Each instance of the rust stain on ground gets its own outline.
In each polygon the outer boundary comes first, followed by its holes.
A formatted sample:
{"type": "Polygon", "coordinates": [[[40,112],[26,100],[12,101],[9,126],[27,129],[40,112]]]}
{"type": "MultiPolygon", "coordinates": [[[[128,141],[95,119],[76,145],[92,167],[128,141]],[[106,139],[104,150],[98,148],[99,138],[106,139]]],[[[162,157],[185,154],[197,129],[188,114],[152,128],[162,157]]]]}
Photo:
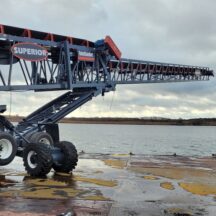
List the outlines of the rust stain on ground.
{"type": "Polygon", "coordinates": [[[211,171],[207,170],[199,169],[186,168],[174,167],[163,167],[159,168],[151,167],[130,167],[129,170],[134,171],[140,173],[147,173],[158,176],[172,179],[176,179],[193,178],[210,178],[215,180],[216,178],[216,174],[211,171]]]}
{"type": "Polygon", "coordinates": [[[142,177],[146,180],[158,180],[159,178],[155,176],[150,175],[146,175],[142,177]]]}
{"type": "Polygon", "coordinates": [[[192,182],[194,183],[181,182],[180,184],[179,182],[179,186],[185,190],[194,194],[199,195],[204,195],[202,196],[211,195],[216,195],[216,182],[215,184],[201,183],[196,183],[192,182]]]}
{"type": "Polygon", "coordinates": [[[114,187],[117,186],[117,181],[107,180],[100,179],[88,178],[80,176],[75,176],[72,178],[76,181],[80,181],[83,182],[90,183],[102,186],[110,187],[114,187]]]}
{"type": "Polygon", "coordinates": [[[175,188],[171,182],[162,182],[161,184],[160,182],[160,187],[161,187],[168,190],[174,190],[175,188]]]}
{"type": "Polygon", "coordinates": [[[31,198],[50,199],[63,199],[72,198],[76,196],[83,191],[81,190],[77,190],[70,188],[59,188],[41,187],[36,187],[34,188],[27,188],[19,190],[20,189],[18,189],[3,191],[0,192],[0,197],[14,197],[31,198]]]}
{"type": "Polygon", "coordinates": [[[24,182],[27,184],[38,186],[50,186],[48,187],[57,186],[66,186],[68,185],[64,182],[56,181],[52,179],[39,179],[35,178],[33,179],[29,179],[24,182]]]}
{"type": "Polygon", "coordinates": [[[125,162],[127,161],[119,160],[104,160],[104,162],[105,164],[114,168],[121,169],[125,168],[127,163],[125,162]]]}
{"type": "Polygon", "coordinates": [[[110,199],[100,195],[93,195],[89,196],[85,196],[84,199],[85,200],[100,201],[109,201],[110,199]]]}

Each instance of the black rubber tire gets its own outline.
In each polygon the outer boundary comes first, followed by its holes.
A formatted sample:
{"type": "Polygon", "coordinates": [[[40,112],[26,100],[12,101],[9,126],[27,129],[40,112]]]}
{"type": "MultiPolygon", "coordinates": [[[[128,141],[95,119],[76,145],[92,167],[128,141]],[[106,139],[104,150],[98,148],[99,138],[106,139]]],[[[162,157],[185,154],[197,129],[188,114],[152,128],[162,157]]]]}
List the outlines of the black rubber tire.
{"type": "Polygon", "coordinates": [[[77,151],[74,145],[70,142],[65,141],[61,141],[57,143],[56,142],[55,147],[61,148],[60,149],[64,156],[64,158],[61,164],[57,163],[56,164],[54,160],[53,166],[53,169],[57,172],[61,172],[68,173],[72,171],[76,166],[78,161],[78,156],[77,151]]]}
{"type": "Polygon", "coordinates": [[[17,144],[14,138],[11,134],[4,132],[0,132],[0,166],[8,165],[15,157],[17,152],[17,144]],[[1,140],[4,140],[2,139],[7,140],[10,142],[12,149],[11,154],[6,158],[2,159],[1,157],[1,153],[3,150],[4,146],[1,146],[4,144],[1,144],[1,140]]]}
{"type": "Polygon", "coordinates": [[[28,174],[29,174],[32,176],[44,176],[49,173],[52,167],[53,163],[51,151],[50,147],[48,145],[41,143],[29,143],[25,148],[23,152],[23,158],[24,166],[28,174]],[[28,160],[31,160],[31,157],[28,155],[31,154],[34,153],[34,162],[28,160]]]}
{"type": "Polygon", "coordinates": [[[49,144],[46,145],[50,145],[53,146],[54,144],[53,140],[50,134],[45,132],[37,132],[33,133],[33,134],[29,136],[29,141],[33,143],[44,143],[40,141],[43,139],[45,139],[49,141],[49,144]]]}

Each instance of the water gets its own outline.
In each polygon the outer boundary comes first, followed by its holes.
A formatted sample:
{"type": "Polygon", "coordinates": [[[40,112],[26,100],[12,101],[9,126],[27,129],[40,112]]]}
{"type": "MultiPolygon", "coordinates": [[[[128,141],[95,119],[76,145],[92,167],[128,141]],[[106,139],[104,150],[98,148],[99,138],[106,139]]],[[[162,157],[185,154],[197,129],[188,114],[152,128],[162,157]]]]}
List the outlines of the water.
{"type": "Polygon", "coordinates": [[[76,146],[79,151],[83,150],[87,153],[127,153],[131,152],[135,154],[172,154],[197,156],[198,155],[210,155],[216,152],[216,138],[215,127],[211,126],[162,126],[140,125],[129,125],[85,124],[60,124],[60,133],[63,141],[64,140],[72,141],[76,146]]]}

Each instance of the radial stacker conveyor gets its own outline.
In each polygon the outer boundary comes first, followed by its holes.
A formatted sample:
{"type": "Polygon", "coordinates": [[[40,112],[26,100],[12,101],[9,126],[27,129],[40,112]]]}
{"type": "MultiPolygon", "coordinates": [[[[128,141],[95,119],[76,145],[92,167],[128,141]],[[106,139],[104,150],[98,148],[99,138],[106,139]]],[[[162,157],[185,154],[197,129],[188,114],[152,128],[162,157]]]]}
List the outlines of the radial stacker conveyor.
{"type": "MultiPolygon", "coordinates": [[[[106,35],[105,39],[94,42],[82,39],[15,27],[0,25],[0,91],[27,91],[32,90],[36,92],[47,91],[54,91],[67,90],[67,92],[46,104],[30,114],[16,125],[14,125],[4,116],[0,115],[0,165],[3,166],[11,163],[15,156],[19,156],[23,158],[25,169],[30,175],[35,176],[46,175],[52,168],[58,172],[70,172],[76,167],[78,159],[77,151],[75,147],[71,142],[65,141],[60,141],[59,134],[58,121],[93,98],[99,95],[103,95],[107,92],[115,90],[117,84],[134,84],[157,83],[200,81],[208,80],[213,75],[213,71],[206,67],[183,65],[121,58],[121,52],[110,37],[106,35]]],[[[0,105],[0,112],[3,113],[6,109],[6,105],[0,105]]]]}

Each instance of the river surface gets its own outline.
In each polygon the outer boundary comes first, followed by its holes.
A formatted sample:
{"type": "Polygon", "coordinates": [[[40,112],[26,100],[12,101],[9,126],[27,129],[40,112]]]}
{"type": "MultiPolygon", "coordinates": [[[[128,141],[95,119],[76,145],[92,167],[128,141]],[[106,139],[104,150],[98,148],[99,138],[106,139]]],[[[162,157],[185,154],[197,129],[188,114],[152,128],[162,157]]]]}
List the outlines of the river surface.
{"type": "Polygon", "coordinates": [[[91,124],[60,124],[60,132],[61,140],[65,140],[73,142],[79,151],[83,151],[87,153],[127,153],[131,152],[135,154],[172,154],[196,156],[200,155],[201,156],[215,154],[216,152],[216,127],[210,126],[163,126],[141,125],[125,125],[91,124]]]}

